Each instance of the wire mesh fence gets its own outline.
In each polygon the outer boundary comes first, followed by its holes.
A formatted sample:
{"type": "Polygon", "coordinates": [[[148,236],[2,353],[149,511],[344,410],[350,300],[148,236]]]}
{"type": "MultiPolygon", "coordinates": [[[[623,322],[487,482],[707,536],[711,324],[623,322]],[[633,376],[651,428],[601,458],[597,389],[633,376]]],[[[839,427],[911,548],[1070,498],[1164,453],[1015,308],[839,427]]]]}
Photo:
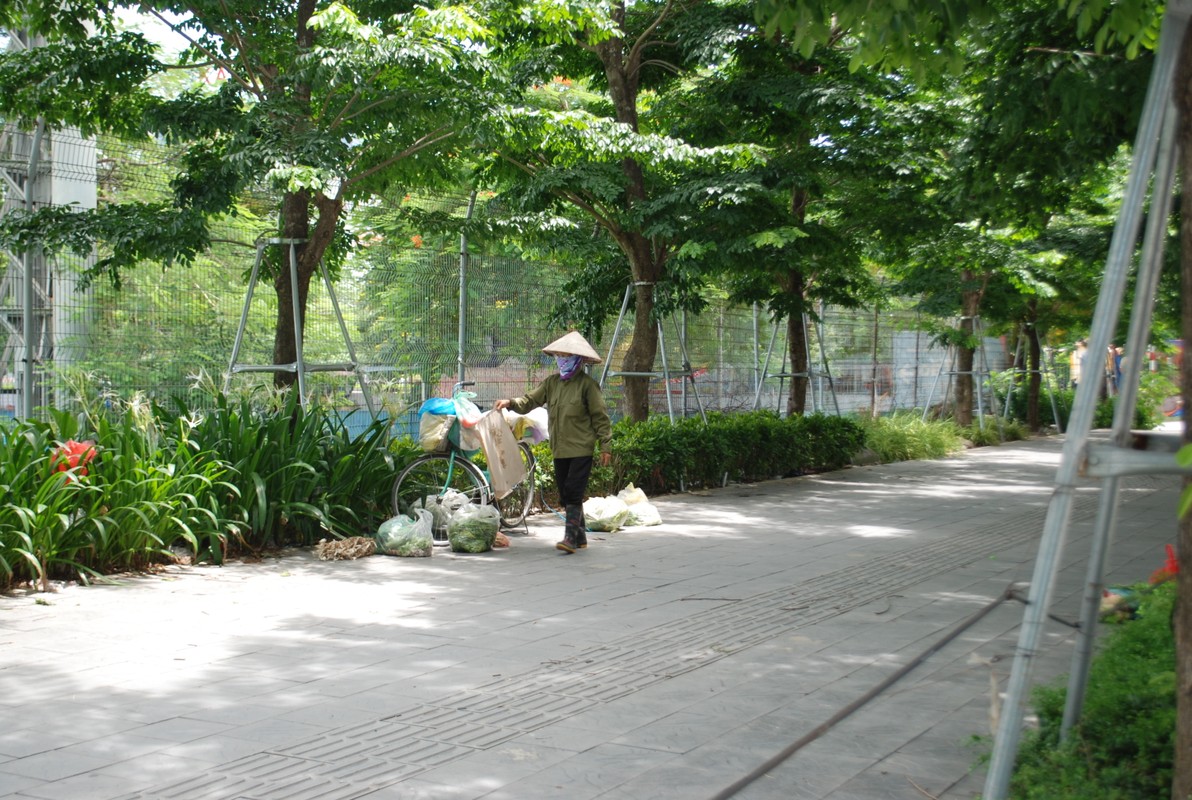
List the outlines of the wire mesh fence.
{"type": "MultiPolygon", "coordinates": [[[[365,240],[329,286],[312,281],[303,339],[306,364],[358,363],[358,370],[312,372],[306,385],[310,397],[359,417],[370,394],[390,418],[407,420],[423,399],[448,394],[457,379],[472,380],[479,402],[520,394],[549,374],[554,364],[539,349],[562,333],[546,322],[561,299],[566,275],[559,265],[486,254],[448,240],[398,239],[377,235],[365,240]]],[[[247,284],[261,238],[275,231],[267,198],[248,199],[239,215],[216,224],[210,249],[190,266],[146,266],[124,275],[120,288],[100,279],[84,291],[76,290],[76,277],[89,260],[63,256],[51,259],[44,293],[46,329],[36,347],[37,379],[55,390],[40,395],[48,406],[71,402],[61,376],[85,372],[94,391],[162,397],[187,393],[201,374],[238,388],[271,382],[271,372],[228,373],[242,317],[244,323],[237,366],[272,365],[277,299],[269,280],[247,284]]],[[[775,325],[764,311],[711,296],[704,311],[661,320],[660,347],[650,391],[652,412],[687,416],[710,410],[784,409],[790,378],[785,321],[775,325]]],[[[932,344],[925,321],[912,312],[826,309],[808,321],[809,409],[831,413],[884,412],[943,403],[949,376],[948,351],[932,344]]],[[[175,152],[158,142],[76,141],[53,152],[52,170],[64,179],[95,182],[100,202],[167,200],[175,152]]],[[[0,413],[16,414],[22,360],[27,352],[17,321],[25,312],[12,294],[4,300],[7,321],[0,413]]],[[[607,361],[610,374],[604,386],[611,408],[618,408],[622,390],[619,372],[632,321],[611,319],[590,337],[607,361]]],[[[469,213],[466,195],[434,200],[449,214],[469,213]]],[[[986,363],[995,370],[1005,367],[1001,343],[990,338],[986,363]]],[[[10,279],[19,265],[10,257],[2,268],[10,279]]]]}

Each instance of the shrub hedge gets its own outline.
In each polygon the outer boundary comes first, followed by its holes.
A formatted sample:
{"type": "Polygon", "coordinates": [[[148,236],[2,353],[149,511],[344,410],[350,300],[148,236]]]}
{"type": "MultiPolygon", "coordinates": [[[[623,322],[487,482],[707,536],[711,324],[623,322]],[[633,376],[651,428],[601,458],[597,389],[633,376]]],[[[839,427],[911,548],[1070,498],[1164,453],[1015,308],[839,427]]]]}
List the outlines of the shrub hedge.
{"type": "MultiPolygon", "coordinates": [[[[608,467],[595,466],[589,486],[590,495],[614,494],[630,482],[650,495],[723,485],[732,482],[752,482],[841,468],[849,463],[864,445],[865,432],[860,423],[852,418],[817,415],[784,418],[769,410],[732,414],[708,413],[706,424],[699,416],[678,420],[672,425],[667,416],[657,415],[638,425],[623,419],[613,426],[613,463],[608,467]]],[[[553,496],[554,488],[549,445],[543,444],[534,447],[540,465],[538,482],[548,497],[553,496]]]]}
{"type": "Polygon", "coordinates": [[[1176,723],[1176,670],[1172,615],[1176,594],[1174,581],[1157,586],[1134,587],[1142,599],[1136,617],[1112,627],[1091,666],[1081,718],[1062,744],[1059,737],[1066,694],[1066,680],[1036,689],[1034,696],[1040,727],[1024,736],[1012,780],[1010,796],[1023,800],[1051,800],[1055,798],[1080,798],[1084,800],[1118,800],[1122,798],[1162,798],[1170,796],[1176,723]]]}

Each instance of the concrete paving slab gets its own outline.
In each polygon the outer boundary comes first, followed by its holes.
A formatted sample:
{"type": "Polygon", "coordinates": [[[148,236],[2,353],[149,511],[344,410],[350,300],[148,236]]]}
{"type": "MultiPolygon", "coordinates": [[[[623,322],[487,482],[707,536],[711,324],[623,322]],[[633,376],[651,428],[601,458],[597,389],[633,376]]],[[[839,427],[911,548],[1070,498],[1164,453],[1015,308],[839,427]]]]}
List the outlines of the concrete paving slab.
{"type": "MultiPolygon", "coordinates": [[[[933,461],[877,466],[657,498],[664,525],[593,535],[590,549],[567,557],[553,549],[561,524],[552,516],[533,517],[509,550],[470,556],[437,549],[430,559],[377,558],[321,563],[308,552],[219,568],[184,568],[41,597],[0,597],[0,699],[7,730],[0,732],[0,798],[135,800],[355,798],[683,800],[712,796],[829,718],[1015,583],[1028,581],[1063,440],[1039,439],[933,461]]],[[[867,705],[736,795],[740,798],[851,800],[932,796],[970,800],[979,792],[994,700],[1008,676],[1023,607],[1006,602],[867,705]]],[[[1163,545],[1175,537],[1176,478],[1145,476],[1124,481],[1110,581],[1142,581],[1163,559],[1163,545]]],[[[1076,618],[1098,494],[1091,485],[1078,491],[1053,611],[1076,618]]],[[[1046,630],[1035,682],[1068,670],[1073,631],[1055,623],[1046,630]]]]}

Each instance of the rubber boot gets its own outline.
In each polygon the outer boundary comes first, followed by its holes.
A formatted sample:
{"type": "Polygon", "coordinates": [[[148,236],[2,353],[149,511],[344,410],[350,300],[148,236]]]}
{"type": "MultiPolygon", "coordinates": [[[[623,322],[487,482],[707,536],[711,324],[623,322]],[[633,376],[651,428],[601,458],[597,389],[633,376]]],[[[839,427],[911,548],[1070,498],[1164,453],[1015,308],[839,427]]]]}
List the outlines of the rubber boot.
{"type": "Polygon", "coordinates": [[[579,547],[579,537],[577,532],[581,530],[580,523],[582,516],[582,506],[568,504],[565,508],[565,531],[563,540],[556,544],[556,548],[567,553],[574,553],[579,547]]]}
{"type": "Polygon", "coordinates": [[[588,544],[586,533],[586,520],[583,513],[583,508],[581,504],[578,508],[578,524],[576,530],[576,539],[579,549],[583,549],[587,548],[588,544]]]}

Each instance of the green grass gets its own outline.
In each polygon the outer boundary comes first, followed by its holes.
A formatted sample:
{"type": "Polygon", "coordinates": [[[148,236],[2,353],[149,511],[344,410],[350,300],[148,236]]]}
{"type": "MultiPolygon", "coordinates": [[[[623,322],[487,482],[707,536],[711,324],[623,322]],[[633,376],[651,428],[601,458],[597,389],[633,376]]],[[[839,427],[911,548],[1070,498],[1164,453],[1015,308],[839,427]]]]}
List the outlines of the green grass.
{"type": "Polygon", "coordinates": [[[950,421],[923,420],[920,414],[913,412],[899,412],[887,416],[862,420],[865,436],[865,446],[876,454],[882,464],[910,460],[939,458],[964,449],[964,438],[960,429],[950,421]]]}

